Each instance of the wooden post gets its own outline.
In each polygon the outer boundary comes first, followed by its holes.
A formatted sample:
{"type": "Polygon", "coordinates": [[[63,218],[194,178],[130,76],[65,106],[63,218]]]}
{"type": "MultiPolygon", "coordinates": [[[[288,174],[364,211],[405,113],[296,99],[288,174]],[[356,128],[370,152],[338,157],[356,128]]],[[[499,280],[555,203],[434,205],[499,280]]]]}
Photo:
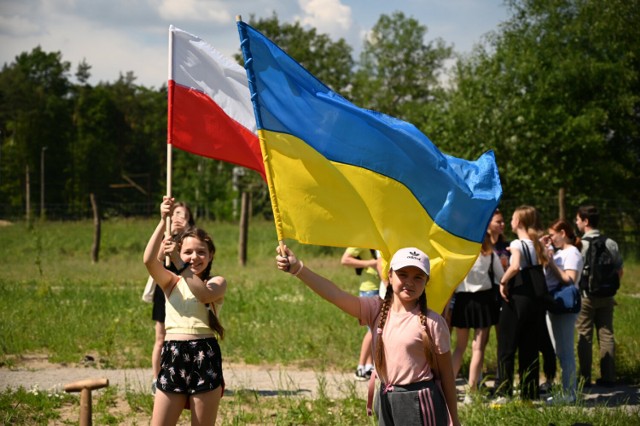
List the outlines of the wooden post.
{"type": "Polygon", "coordinates": [[[250,207],[250,194],[246,191],[242,191],[241,196],[241,205],[239,233],[239,243],[238,250],[239,262],[241,266],[245,266],[247,258],[247,249],[248,227],[250,207]]]}
{"type": "Polygon", "coordinates": [[[64,386],[64,390],[69,393],[74,392],[81,392],[80,411],[80,426],[91,426],[92,422],[92,401],[91,390],[102,388],[109,386],[109,381],[105,378],[101,378],[97,379],[86,379],[71,383],[64,386]]]}
{"type": "Polygon", "coordinates": [[[92,263],[97,263],[99,259],[99,255],[101,235],[101,222],[98,205],[96,198],[93,193],[90,193],[90,199],[92,207],[93,212],[94,224],[94,236],[91,254],[92,263]]]}
{"type": "Polygon", "coordinates": [[[561,187],[559,190],[558,195],[558,218],[561,219],[565,219],[566,217],[566,209],[565,200],[566,196],[565,192],[565,188],[561,187]]]}
{"type": "Polygon", "coordinates": [[[30,183],[29,170],[29,166],[27,163],[25,174],[26,172],[25,183],[25,200],[26,218],[27,226],[30,226],[31,222],[31,216],[30,193],[30,183]]]}

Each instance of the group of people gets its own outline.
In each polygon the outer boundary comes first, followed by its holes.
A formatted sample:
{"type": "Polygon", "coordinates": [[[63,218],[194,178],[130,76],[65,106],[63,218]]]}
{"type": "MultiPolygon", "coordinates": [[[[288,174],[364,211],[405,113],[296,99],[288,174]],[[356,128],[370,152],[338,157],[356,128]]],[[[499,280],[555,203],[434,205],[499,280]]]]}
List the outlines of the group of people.
{"type": "MultiPolygon", "coordinates": [[[[577,378],[574,350],[574,329],[579,332],[578,357],[584,385],[591,385],[592,342],[595,325],[600,345],[601,385],[612,385],[615,381],[613,329],[613,297],[594,298],[583,292],[580,314],[551,314],[541,308],[534,289],[525,284],[514,285],[522,269],[532,265],[543,264],[548,289],[579,283],[589,238],[598,237],[598,210],[592,206],[580,207],[576,217],[576,226],[584,235],[581,243],[567,220],[557,220],[543,233],[536,208],[522,205],[513,212],[511,227],[517,238],[508,244],[504,238],[504,217],[496,210],[491,220],[477,260],[454,294],[450,325],[442,314],[429,309],[425,290],[430,278],[430,259],[424,252],[414,247],[401,248],[391,257],[388,273],[382,276],[377,255],[368,249],[348,248],[342,258],[342,264],[356,269],[362,277],[359,297],[309,269],[286,245],[277,247],[276,267],[294,276],[323,298],[357,319],[367,330],[362,342],[356,377],[360,379],[379,378],[378,392],[369,392],[368,408],[374,407],[380,425],[407,424],[459,425],[455,379],[459,372],[471,329],[474,333],[468,384],[472,392],[481,385],[484,354],[491,327],[495,325],[498,339],[498,369],[494,396],[501,398],[512,396],[516,353],[518,357],[521,397],[529,400],[539,397],[539,356],[541,336],[546,332],[562,368],[562,402],[575,401],[577,378]],[[456,331],[457,343],[452,355],[450,327],[456,331]]],[[[215,248],[210,235],[195,226],[189,208],[165,196],[160,208],[161,218],[144,251],[144,263],[159,288],[153,319],[157,321],[153,361],[155,395],[152,424],[176,424],[183,408],[188,407],[192,410],[192,424],[214,424],[224,388],[221,352],[217,341],[225,335],[219,317],[226,288],[226,279],[211,274],[215,248]],[[173,218],[173,232],[165,233],[165,220],[173,218]]],[[[614,255],[618,274],[622,277],[622,262],[615,242],[607,238],[606,245],[614,255]]]]}
{"type": "MultiPolygon", "coordinates": [[[[515,359],[517,353],[521,397],[525,399],[537,399],[543,391],[550,391],[556,370],[556,355],[562,371],[561,388],[546,399],[548,403],[575,403],[578,385],[591,386],[592,343],[595,326],[600,346],[600,378],[597,383],[603,386],[613,386],[615,382],[613,324],[613,296],[597,297],[582,290],[580,297],[581,307],[579,312],[554,312],[546,310],[546,302],[531,284],[527,285],[516,279],[523,269],[535,265],[543,265],[545,289],[551,294],[563,286],[579,286],[590,240],[601,235],[598,229],[599,213],[596,207],[589,205],[579,207],[575,220],[576,229],[583,234],[583,239],[578,238],[572,224],[563,218],[555,221],[545,230],[541,229],[539,213],[533,206],[521,206],[514,211],[510,226],[517,238],[507,244],[504,238],[504,217],[497,209],[489,224],[479,257],[469,273],[456,290],[448,307],[450,311],[450,325],[455,331],[457,339],[453,357],[454,377],[458,374],[467,345],[470,329],[474,329],[468,384],[470,392],[464,398],[469,402],[482,380],[483,361],[490,328],[495,325],[498,345],[498,369],[493,393],[496,403],[502,403],[513,394],[515,359]],[[543,355],[543,369],[546,382],[539,384],[540,367],[539,352],[543,355]],[[578,345],[579,375],[576,367],[575,336],[578,330],[578,345]]],[[[622,278],[623,264],[616,242],[607,237],[606,245],[611,254],[618,278],[622,278]]]]}

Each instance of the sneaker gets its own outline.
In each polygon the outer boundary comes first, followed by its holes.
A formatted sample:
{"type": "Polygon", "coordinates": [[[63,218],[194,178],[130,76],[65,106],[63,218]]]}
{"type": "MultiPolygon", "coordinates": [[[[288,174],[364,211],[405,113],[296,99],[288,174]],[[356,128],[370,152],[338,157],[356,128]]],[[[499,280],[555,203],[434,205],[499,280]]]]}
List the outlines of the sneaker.
{"type": "Polygon", "coordinates": [[[574,404],[576,401],[576,397],[572,395],[558,395],[547,398],[546,401],[547,405],[565,405],[574,404]]]}
{"type": "Polygon", "coordinates": [[[507,404],[508,400],[506,397],[502,396],[501,396],[492,400],[490,404],[490,407],[494,408],[503,406],[503,405],[507,404]]]}
{"type": "Polygon", "coordinates": [[[369,371],[369,376],[368,378],[365,369],[362,367],[358,367],[355,372],[354,376],[356,380],[361,381],[367,381],[371,374],[369,371]]]}
{"type": "Polygon", "coordinates": [[[367,380],[369,380],[371,377],[373,372],[373,368],[369,368],[367,369],[366,369],[365,373],[364,373],[367,380]]]}
{"type": "Polygon", "coordinates": [[[552,385],[548,382],[543,382],[539,387],[539,393],[542,394],[546,394],[550,392],[552,385]]]}

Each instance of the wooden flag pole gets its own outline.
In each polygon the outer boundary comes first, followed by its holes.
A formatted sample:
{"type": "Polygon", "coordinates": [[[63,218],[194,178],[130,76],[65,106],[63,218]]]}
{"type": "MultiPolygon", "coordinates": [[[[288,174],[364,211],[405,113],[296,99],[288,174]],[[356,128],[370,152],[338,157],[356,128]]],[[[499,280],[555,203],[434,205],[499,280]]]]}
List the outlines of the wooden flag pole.
{"type": "MultiPolygon", "coordinates": [[[[171,84],[171,80],[173,80],[173,68],[172,64],[173,58],[173,36],[172,25],[169,29],[169,37],[168,72],[169,81],[168,104],[168,120],[167,143],[167,182],[166,180],[167,191],[166,195],[171,198],[172,194],[172,156],[171,131],[172,124],[171,121],[171,104],[173,96],[173,87],[171,84]]],[[[167,237],[171,235],[171,216],[169,215],[166,219],[166,228],[165,232],[167,237]]],[[[172,264],[168,254],[165,258],[165,266],[168,267],[172,264]]]]}

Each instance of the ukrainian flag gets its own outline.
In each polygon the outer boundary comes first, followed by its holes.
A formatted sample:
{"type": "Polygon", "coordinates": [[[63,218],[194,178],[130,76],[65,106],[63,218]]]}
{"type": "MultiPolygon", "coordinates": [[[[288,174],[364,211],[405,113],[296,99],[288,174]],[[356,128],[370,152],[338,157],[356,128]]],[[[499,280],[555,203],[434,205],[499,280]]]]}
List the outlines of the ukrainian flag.
{"type": "Polygon", "coordinates": [[[476,259],[489,222],[501,196],[502,190],[493,152],[487,152],[474,162],[445,155],[413,125],[377,112],[359,108],[328,88],[267,38],[244,22],[238,22],[238,26],[279,241],[289,238],[308,244],[344,247],[352,246],[379,249],[388,260],[398,248],[412,246],[420,248],[431,258],[431,278],[427,288],[428,306],[437,312],[441,312],[451,294],[467,273],[476,259]]]}

